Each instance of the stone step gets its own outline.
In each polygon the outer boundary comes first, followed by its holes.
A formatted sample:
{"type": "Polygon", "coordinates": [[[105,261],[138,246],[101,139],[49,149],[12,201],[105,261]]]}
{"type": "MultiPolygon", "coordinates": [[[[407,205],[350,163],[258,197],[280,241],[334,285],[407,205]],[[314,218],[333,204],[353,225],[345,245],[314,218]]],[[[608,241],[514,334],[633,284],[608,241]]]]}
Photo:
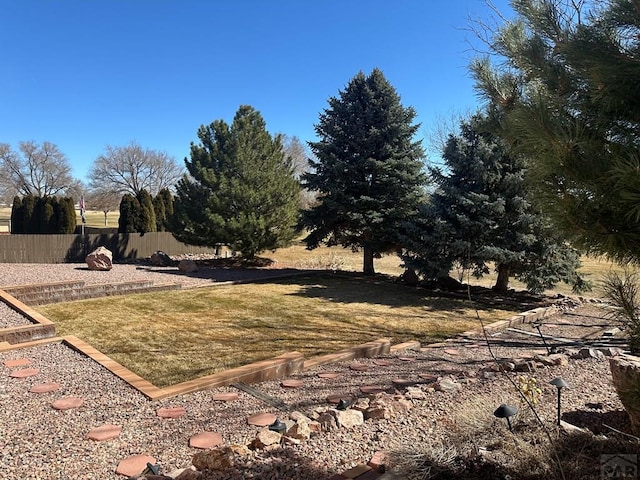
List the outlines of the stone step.
{"type": "Polygon", "coordinates": [[[34,286],[8,287],[5,291],[27,305],[39,305],[79,300],[109,296],[181,289],[181,285],[176,283],[170,283],[156,284],[152,281],[139,280],[137,281],[122,282],[110,284],[96,284],[86,285],[82,282],[59,282],[55,284],[50,284],[34,286]]]}

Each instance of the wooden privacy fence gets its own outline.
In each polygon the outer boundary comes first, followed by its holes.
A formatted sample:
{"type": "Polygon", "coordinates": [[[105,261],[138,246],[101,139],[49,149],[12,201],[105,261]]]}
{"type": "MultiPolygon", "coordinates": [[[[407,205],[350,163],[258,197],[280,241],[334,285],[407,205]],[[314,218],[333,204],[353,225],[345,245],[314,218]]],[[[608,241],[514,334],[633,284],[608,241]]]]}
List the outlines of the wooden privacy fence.
{"type": "Polygon", "coordinates": [[[42,235],[20,234],[0,235],[0,263],[69,263],[84,262],[86,255],[100,246],[104,246],[112,252],[114,261],[132,260],[148,257],[156,251],[160,250],[170,255],[177,255],[190,253],[197,254],[216,254],[215,248],[189,246],[178,241],[168,232],[154,232],[143,234],[88,234],[42,235]]]}

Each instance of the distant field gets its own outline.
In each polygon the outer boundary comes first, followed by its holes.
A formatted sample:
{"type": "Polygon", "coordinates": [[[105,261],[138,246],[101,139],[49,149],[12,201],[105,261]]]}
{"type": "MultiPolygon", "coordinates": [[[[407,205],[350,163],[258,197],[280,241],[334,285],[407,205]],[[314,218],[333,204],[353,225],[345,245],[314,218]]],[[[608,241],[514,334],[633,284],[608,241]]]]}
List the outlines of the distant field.
{"type": "MultiPolygon", "coordinates": [[[[105,227],[104,213],[100,211],[87,210],[85,215],[86,221],[86,226],[91,227],[101,228],[105,227]]],[[[3,207],[0,210],[0,232],[9,232],[9,222],[11,215],[11,208],[3,207]]],[[[107,214],[107,223],[106,227],[118,227],[119,211],[116,210],[107,214]]],[[[79,210],[76,211],[78,226],[81,220],[79,210]]]]}

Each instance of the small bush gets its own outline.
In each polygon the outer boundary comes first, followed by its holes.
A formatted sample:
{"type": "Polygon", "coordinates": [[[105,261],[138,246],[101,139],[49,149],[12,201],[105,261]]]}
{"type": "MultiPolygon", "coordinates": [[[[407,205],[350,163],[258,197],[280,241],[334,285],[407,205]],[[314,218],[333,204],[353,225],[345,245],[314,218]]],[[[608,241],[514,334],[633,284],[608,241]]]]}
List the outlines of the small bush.
{"type": "Polygon", "coordinates": [[[636,272],[632,273],[626,268],[622,276],[615,272],[611,272],[607,274],[603,281],[603,289],[605,298],[612,304],[614,308],[613,317],[622,325],[629,335],[629,341],[630,349],[633,354],[640,354],[640,275],[636,272]]]}

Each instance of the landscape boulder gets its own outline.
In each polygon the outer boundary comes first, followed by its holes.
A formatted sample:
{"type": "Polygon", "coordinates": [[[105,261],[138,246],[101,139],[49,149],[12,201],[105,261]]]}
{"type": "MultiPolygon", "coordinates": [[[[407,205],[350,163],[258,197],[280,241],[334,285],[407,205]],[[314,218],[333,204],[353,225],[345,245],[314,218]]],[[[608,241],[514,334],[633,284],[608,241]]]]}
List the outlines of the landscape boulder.
{"type": "Polygon", "coordinates": [[[628,413],[633,431],[635,435],[640,435],[640,357],[634,356],[616,356],[609,359],[613,382],[621,402],[628,413]]]}
{"type": "Polygon", "coordinates": [[[462,385],[450,378],[445,377],[439,379],[434,385],[435,390],[443,392],[456,392],[462,389],[462,385]]]}
{"type": "Polygon", "coordinates": [[[289,437],[299,440],[308,440],[311,436],[311,429],[309,423],[311,420],[307,418],[299,417],[295,422],[292,427],[288,428],[286,435],[289,437]]]}
{"type": "Polygon", "coordinates": [[[178,265],[178,269],[182,272],[187,273],[192,273],[198,271],[198,267],[195,261],[191,260],[181,260],[178,265]]]}
{"type": "Polygon", "coordinates": [[[152,265],[160,267],[167,267],[172,265],[173,261],[169,255],[162,251],[156,251],[151,255],[150,260],[152,265]]]}
{"type": "Polygon", "coordinates": [[[231,468],[235,465],[234,458],[235,456],[233,450],[229,447],[224,447],[222,448],[218,448],[196,453],[192,459],[193,466],[198,470],[218,470],[216,471],[226,470],[231,468]]]}
{"type": "Polygon", "coordinates": [[[265,427],[258,432],[255,438],[251,443],[250,448],[255,449],[263,449],[268,446],[273,445],[279,444],[281,442],[282,436],[279,432],[272,431],[265,427]]]}
{"type": "Polygon", "coordinates": [[[364,424],[364,416],[362,412],[354,409],[338,410],[331,409],[330,411],[334,417],[336,421],[337,426],[343,428],[351,428],[360,425],[364,424]]]}
{"type": "Polygon", "coordinates": [[[105,247],[101,246],[86,256],[85,261],[87,265],[89,270],[108,271],[112,269],[112,252],[105,247]]]}

